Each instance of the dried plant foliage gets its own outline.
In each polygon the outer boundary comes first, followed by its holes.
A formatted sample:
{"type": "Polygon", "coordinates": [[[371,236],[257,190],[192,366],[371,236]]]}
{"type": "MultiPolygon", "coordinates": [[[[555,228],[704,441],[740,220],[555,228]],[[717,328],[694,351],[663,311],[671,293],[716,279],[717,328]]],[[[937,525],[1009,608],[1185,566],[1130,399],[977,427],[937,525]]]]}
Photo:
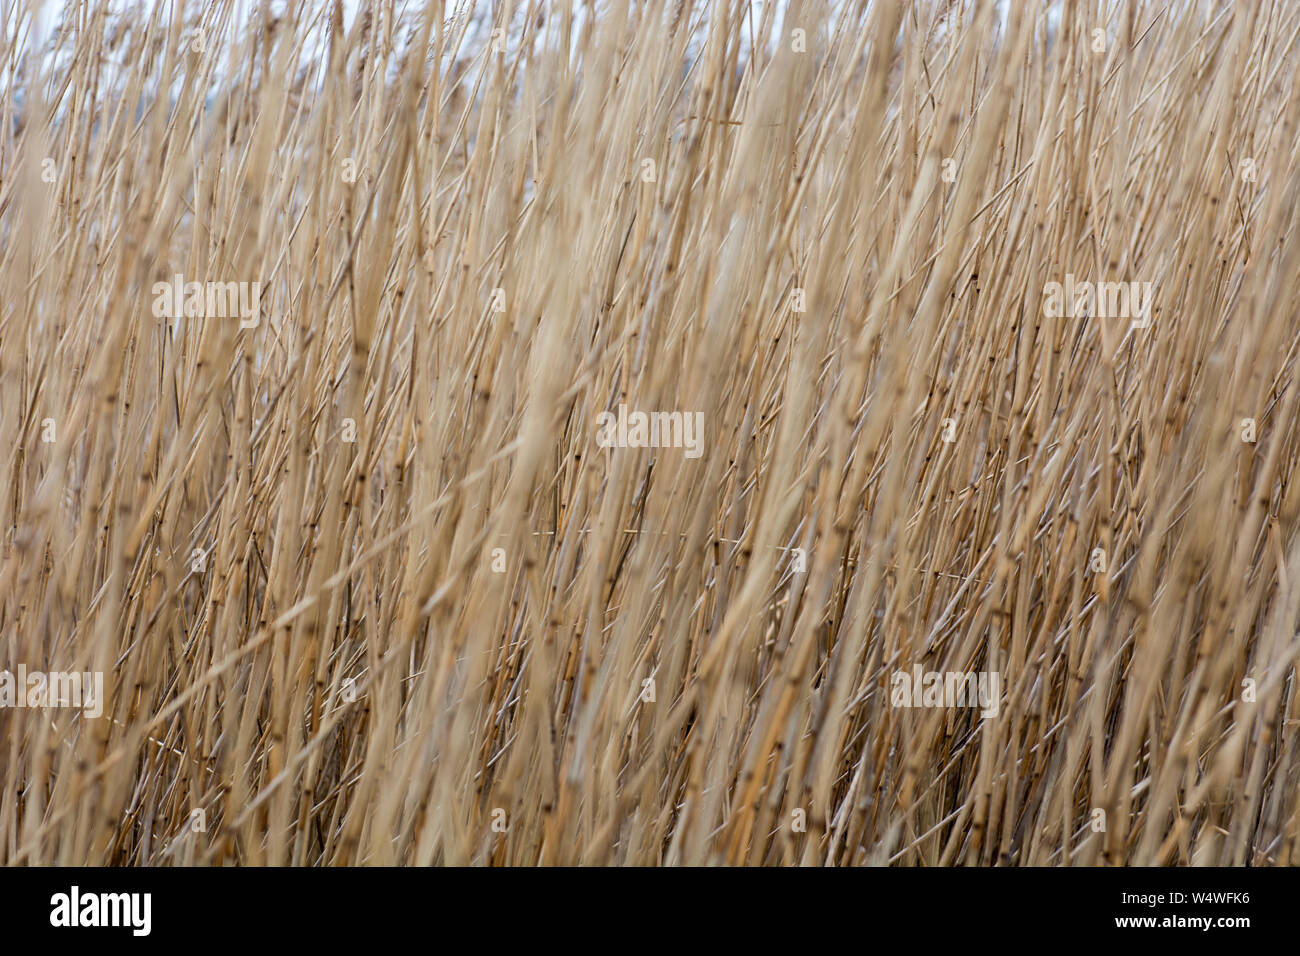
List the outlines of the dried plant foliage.
{"type": "Polygon", "coordinates": [[[927,865],[1296,864],[1299,847],[1297,421],[1300,6],[1292,2],[962,3],[693,0],[258,6],[70,4],[37,35],[25,4],[0,15],[0,667],[104,673],[103,717],[64,708],[0,707],[0,861],[9,864],[767,864],[927,865]],[[599,446],[597,416],[619,408],[703,413],[703,450],[599,446]],[[914,670],[1000,674],[999,711],[891,705],[891,676],[914,670]],[[1047,313],[1044,287],[1074,281],[1151,283],[1150,322],[1047,313]],[[154,287],[174,277],[259,286],[255,324],[210,314],[157,318],[154,287]]]}

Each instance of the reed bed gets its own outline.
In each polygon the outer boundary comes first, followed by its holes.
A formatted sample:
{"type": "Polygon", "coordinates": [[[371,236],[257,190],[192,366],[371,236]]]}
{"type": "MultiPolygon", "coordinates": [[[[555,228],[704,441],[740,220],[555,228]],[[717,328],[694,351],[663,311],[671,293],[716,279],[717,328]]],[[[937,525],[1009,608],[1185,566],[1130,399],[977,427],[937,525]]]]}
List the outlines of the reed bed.
{"type": "Polygon", "coordinates": [[[0,20],[0,669],[103,675],[98,706],[0,706],[0,862],[11,865],[1289,865],[1300,856],[1300,548],[1297,416],[1300,6],[1291,2],[748,2],[721,0],[238,5],[5,3],[0,20]],[[901,683],[927,673],[989,676],[993,706],[898,698],[901,683]]]}

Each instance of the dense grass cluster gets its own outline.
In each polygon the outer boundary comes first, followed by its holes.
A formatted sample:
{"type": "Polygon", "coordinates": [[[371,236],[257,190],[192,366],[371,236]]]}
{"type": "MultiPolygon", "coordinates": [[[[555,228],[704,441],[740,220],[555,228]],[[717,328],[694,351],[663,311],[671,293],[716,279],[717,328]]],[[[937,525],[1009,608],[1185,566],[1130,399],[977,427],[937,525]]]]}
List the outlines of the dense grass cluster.
{"type": "Polygon", "coordinates": [[[1300,6],[1293,2],[753,2],[717,0],[239,5],[74,3],[65,8],[3,7],[0,57],[0,668],[104,674],[103,716],[70,707],[0,706],[0,862],[10,864],[892,864],[909,865],[1292,864],[1300,862],[1300,550],[1296,365],[1300,292],[1300,6]],[[996,674],[996,714],[968,706],[898,706],[898,674],[996,674]],[[673,442],[599,441],[602,413],[702,423],[698,457],[673,442]],[[158,290],[176,277],[258,290],[251,318],[197,300],[158,313],[158,290]],[[1049,284],[1151,290],[1143,322],[1101,295],[1044,306],[1049,284]]]}

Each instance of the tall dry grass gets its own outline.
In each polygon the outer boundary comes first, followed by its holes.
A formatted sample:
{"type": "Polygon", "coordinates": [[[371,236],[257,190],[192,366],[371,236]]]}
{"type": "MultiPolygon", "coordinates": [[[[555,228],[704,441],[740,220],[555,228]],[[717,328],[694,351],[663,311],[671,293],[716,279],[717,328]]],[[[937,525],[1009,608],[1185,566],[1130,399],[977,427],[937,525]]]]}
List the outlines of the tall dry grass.
{"type": "Polygon", "coordinates": [[[104,673],[104,710],[0,708],[0,861],[10,864],[1295,864],[1300,846],[1300,545],[1296,475],[1300,7],[1287,0],[1229,3],[659,2],[319,5],[243,9],[215,0],[200,8],[87,4],[45,11],[51,34],[32,34],[29,7],[5,5],[0,43],[0,668],[104,673]],[[190,281],[261,283],[257,326],[222,317],[156,318],[153,285],[180,274],[190,281]],[[703,451],[600,446],[597,415],[619,408],[703,413],[703,451]],[[892,675],[915,669],[1001,675],[997,716],[966,707],[892,707],[892,675]],[[1045,286],[1073,280],[1153,283],[1151,323],[1044,313],[1045,286]]]}

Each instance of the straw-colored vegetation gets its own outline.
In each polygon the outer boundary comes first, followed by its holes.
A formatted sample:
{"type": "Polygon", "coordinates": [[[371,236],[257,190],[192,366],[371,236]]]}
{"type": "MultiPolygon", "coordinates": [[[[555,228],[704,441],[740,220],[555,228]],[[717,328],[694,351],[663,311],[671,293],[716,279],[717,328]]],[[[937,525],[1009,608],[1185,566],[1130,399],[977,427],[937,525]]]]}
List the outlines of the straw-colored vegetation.
{"type": "Polygon", "coordinates": [[[218,0],[180,15],[171,4],[51,7],[39,36],[23,3],[0,16],[0,668],[104,673],[103,717],[65,706],[0,708],[0,862],[15,864],[1283,864],[1300,862],[1300,550],[1297,413],[1300,7],[1290,0],[1102,4],[678,0],[339,6],[295,3],[250,11],[218,0]],[[966,706],[893,707],[893,674],[914,669],[999,675],[997,715],[966,706]],[[702,449],[601,446],[598,415],[628,410],[703,413],[702,449]],[[155,316],[156,282],[259,283],[258,316],[155,316]],[[1149,323],[1044,308],[1046,286],[1082,282],[1151,283],[1149,323]]]}

